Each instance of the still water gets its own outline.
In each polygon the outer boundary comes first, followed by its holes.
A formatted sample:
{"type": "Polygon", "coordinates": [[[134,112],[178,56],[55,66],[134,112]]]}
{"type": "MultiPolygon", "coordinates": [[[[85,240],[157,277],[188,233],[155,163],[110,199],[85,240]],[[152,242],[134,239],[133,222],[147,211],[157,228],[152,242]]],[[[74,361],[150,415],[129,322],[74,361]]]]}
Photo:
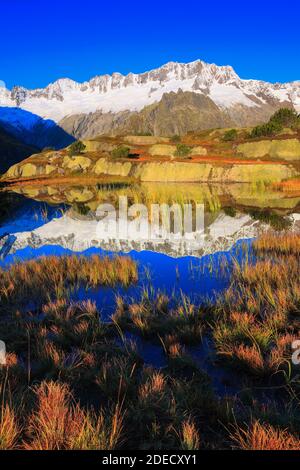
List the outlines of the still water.
{"type": "MultiPolygon", "coordinates": [[[[230,285],[230,270],[234,260],[251,259],[251,241],[265,230],[297,230],[300,223],[300,197],[286,197],[284,193],[261,186],[241,185],[189,185],[175,184],[169,185],[149,184],[135,187],[78,186],[31,188],[26,187],[17,192],[1,193],[0,250],[0,266],[4,268],[10,264],[44,256],[74,254],[89,256],[96,254],[100,256],[129,255],[138,262],[139,280],[137,284],[126,289],[119,286],[113,288],[103,287],[95,289],[80,288],[72,294],[72,301],[90,299],[95,302],[103,318],[108,321],[115,308],[115,298],[119,294],[130,299],[138,299],[146,289],[150,296],[161,290],[174,299],[187,295],[196,304],[212,301],[230,285]],[[120,196],[126,196],[130,204],[141,203],[149,207],[154,203],[171,205],[175,203],[182,206],[187,202],[204,204],[204,229],[198,246],[188,240],[172,236],[168,239],[149,239],[137,240],[132,237],[119,239],[114,236],[101,237],[97,231],[99,204],[109,203],[116,207],[120,196]]],[[[210,360],[211,350],[209,338],[205,338],[201,345],[189,349],[189,353],[211,376],[216,389],[222,394],[234,387],[234,377],[228,378],[226,372],[213,367],[210,360]]],[[[145,362],[158,367],[164,367],[165,359],[161,346],[133,337],[145,362]]]]}

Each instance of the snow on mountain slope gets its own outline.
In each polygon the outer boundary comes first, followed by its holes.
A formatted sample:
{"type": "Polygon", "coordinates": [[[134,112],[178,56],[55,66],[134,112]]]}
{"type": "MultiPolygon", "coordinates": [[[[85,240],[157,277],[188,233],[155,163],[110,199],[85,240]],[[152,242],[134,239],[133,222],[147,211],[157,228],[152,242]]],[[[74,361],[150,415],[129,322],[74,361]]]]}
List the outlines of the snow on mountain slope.
{"type": "Polygon", "coordinates": [[[296,109],[300,111],[300,82],[295,82],[284,84],[275,84],[254,80],[242,80],[230,66],[219,66],[198,60],[189,64],[170,62],[157,69],[139,74],[131,73],[125,76],[119,73],[94,77],[90,81],[79,83],[69,79],[60,79],[43,89],[28,90],[21,87],[15,87],[10,91],[0,86],[0,106],[20,107],[45,119],[51,119],[56,122],[69,115],[94,112],[98,110],[103,112],[138,111],[150,104],[160,101],[164,93],[181,90],[203,94],[212,99],[220,109],[229,109],[237,105],[241,105],[251,108],[256,108],[275,101],[294,105],[296,109]]]}
{"type": "MultiPolygon", "coordinates": [[[[267,225],[262,225],[247,215],[237,214],[235,219],[220,213],[217,219],[207,227],[203,238],[203,232],[193,232],[190,237],[182,238],[172,234],[165,238],[150,239],[145,238],[141,239],[129,234],[127,238],[112,238],[108,236],[99,235],[97,218],[90,220],[82,220],[75,218],[70,214],[66,213],[62,217],[56,218],[32,231],[26,231],[15,233],[13,242],[11,246],[10,255],[29,246],[35,248],[47,245],[57,245],[75,252],[81,252],[90,248],[95,247],[114,252],[144,251],[160,252],[172,257],[180,257],[192,254],[197,257],[229,250],[239,240],[253,238],[267,229],[267,225]]],[[[0,254],[1,252],[1,245],[5,247],[5,237],[0,243],[0,254]]],[[[160,228],[153,227],[154,232],[160,228]]]]}
{"type": "Polygon", "coordinates": [[[0,114],[0,122],[6,123],[7,122],[16,129],[14,131],[24,132],[24,130],[30,130],[42,120],[42,118],[34,114],[28,112],[28,113],[24,112],[18,108],[10,106],[2,106],[0,114]]]}
{"type": "Polygon", "coordinates": [[[48,119],[44,119],[39,116],[21,108],[9,106],[2,106],[0,109],[0,125],[8,132],[18,139],[20,142],[40,148],[49,146],[58,149],[68,145],[75,139],[62,129],[55,121],[48,119]]]}

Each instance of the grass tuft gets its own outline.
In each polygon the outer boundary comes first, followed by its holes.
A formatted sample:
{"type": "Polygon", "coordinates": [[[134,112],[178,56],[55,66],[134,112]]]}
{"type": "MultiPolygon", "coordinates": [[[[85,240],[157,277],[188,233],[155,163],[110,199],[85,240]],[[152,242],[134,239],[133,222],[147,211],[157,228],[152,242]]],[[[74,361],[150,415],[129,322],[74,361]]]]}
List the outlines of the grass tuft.
{"type": "Polygon", "coordinates": [[[286,429],[278,429],[268,424],[260,423],[259,421],[255,420],[250,427],[243,428],[236,426],[234,431],[230,436],[238,449],[247,450],[271,450],[275,451],[284,450],[299,450],[300,446],[300,442],[298,438],[289,433],[286,429]]]}

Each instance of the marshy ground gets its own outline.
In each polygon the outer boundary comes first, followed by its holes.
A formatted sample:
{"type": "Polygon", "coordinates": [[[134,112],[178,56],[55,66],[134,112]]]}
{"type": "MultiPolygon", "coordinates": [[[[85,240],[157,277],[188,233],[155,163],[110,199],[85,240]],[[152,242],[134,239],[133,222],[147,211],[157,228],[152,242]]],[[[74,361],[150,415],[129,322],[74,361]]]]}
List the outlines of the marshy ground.
{"type": "MultiPolygon", "coordinates": [[[[139,272],[135,261],[125,256],[105,257],[52,256],[15,264],[2,268],[0,279],[1,313],[0,318],[0,336],[7,346],[7,364],[1,367],[0,449],[179,449],[300,449],[299,381],[296,367],[291,363],[292,342],[299,337],[299,289],[300,235],[283,232],[279,235],[272,232],[262,236],[244,249],[248,254],[242,260],[232,259],[230,263],[231,280],[229,288],[219,294],[216,302],[194,303],[185,295],[175,299],[161,292],[145,290],[133,299],[117,296],[115,310],[110,321],[103,318],[95,303],[87,299],[80,302],[72,301],[72,294],[80,286],[88,292],[90,287],[123,285],[134,286],[138,280],[139,272]],[[233,393],[217,394],[208,371],[204,371],[189,351],[207,339],[211,342],[210,361],[215,367],[238,373],[239,380],[233,393]],[[140,338],[162,348],[165,359],[164,367],[146,364],[132,338],[140,338]]],[[[219,275],[224,275],[229,268],[225,261],[219,275]]]]}

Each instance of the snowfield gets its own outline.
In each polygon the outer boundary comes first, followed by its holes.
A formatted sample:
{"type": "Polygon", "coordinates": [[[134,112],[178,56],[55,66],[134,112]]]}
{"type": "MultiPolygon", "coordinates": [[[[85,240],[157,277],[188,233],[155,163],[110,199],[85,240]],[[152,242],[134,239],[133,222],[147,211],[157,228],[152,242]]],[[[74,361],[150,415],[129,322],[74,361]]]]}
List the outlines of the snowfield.
{"type": "Polygon", "coordinates": [[[242,80],[230,66],[219,66],[198,60],[187,64],[171,62],[157,69],[140,74],[128,74],[127,76],[117,73],[95,77],[89,81],[82,83],[78,83],[69,79],[60,79],[43,89],[30,90],[20,87],[14,87],[11,91],[0,85],[0,107],[19,107],[45,119],[50,119],[57,122],[69,115],[94,112],[98,110],[103,112],[138,111],[150,104],[160,101],[164,93],[175,92],[179,90],[205,94],[221,109],[227,109],[238,105],[242,105],[250,108],[262,105],[271,100],[293,104],[296,109],[300,112],[300,82],[295,82],[283,84],[275,84],[254,80],[242,80]]]}

